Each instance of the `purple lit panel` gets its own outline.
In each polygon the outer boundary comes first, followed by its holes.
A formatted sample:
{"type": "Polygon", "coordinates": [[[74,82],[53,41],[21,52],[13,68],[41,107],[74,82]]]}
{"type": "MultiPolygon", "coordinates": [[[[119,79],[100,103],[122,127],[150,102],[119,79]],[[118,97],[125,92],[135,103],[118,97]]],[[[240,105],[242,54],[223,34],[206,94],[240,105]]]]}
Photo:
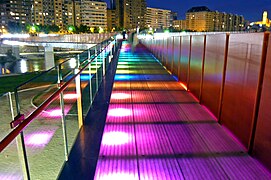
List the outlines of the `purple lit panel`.
{"type": "Polygon", "coordinates": [[[196,103],[197,101],[196,99],[187,92],[185,91],[169,91],[170,94],[173,98],[175,102],[186,103],[194,103],[192,102],[196,103]]]}
{"type": "Polygon", "coordinates": [[[181,124],[179,125],[165,125],[165,128],[167,132],[168,136],[170,140],[175,154],[187,154],[204,153],[208,152],[208,148],[202,140],[201,136],[199,136],[197,132],[193,127],[191,124],[181,124]]]}
{"type": "Polygon", "coordinates": [[[131,103],[131,92],[129,91],[112,91],[111,96],[110,103],[131,103]]]}
{"type": "Polygon", "coordinates": [[[219,124],[214,123],[208,124],[203,123],[201,124],[195,124],[193,125],[195,129],[209,148],[210,152],[216,153],[231,152],[241,152],[246,150],[239,146],[237,142],[236,142],[231,138],[227,134],[219,124]]]}
{"type": "Polygon", "coordinates": [[[168,138],[164,129],[163,125],[136,125],[136,134],[138,153],[140,155],[172,155],[174,154],[170,144],[170,142],[168,138]]]}
{"type": "Polygon", "coordinates": [[[134,128],[133,126],[125,125],[106,125],[104,130],[100,151],[100,156],[131,156],[131,155],[135,156],[136,154],[135,142],[134,133],[134,128]]]}
{"type": "Polygon", "coordinates": [[[140,179],[143,180],[170,180],[179,180],[184,179],[182,175],[181,169],[179,167],[178,163],[176,159],[171,159],[163,158],[165,159],[158,158],[160,159],[139,159],[140,179]]]}
{"type": "Polygon", "coordinates": [[[155,105],[156,104],[133,104],[134,121],[137,122],[161,122],[159,115],[159,114],[155,105]]]}
{"type": "Polygon", "coordinates": [[[217,157],[216,159],[217,161],[227,174],[229,180],[230,179],[262,179],[260,180],[267,179],[265,180],[271,179],[271,174],[258,162],[254,159],[250,157],[247,155],[240,155],[242,156],[224,157],[217,157]]]}
{"type": "Polygon", "coordinates": [[[151,94],[154,100],[154,102],[159,103],[169,103],[174,102],[174,100],[168,91],[151,91],[151,94]]]}
{"type": "Polygon", "coordinates": [[[132,101],[135,103],[150,103],[154,102],[150,91],[132,91],[132,101]]]}
{"type": "Polygon", "coordinates": [[[130,159],[114,158],[116,159],[110,158],[109,159],[103,158],[99,158],[97,165],[94,179],[97,180],[139,180],[138,175],[137,163],[137,159],[130,159]]]}
{"type": "Polygon", "coordinates": [[[188,119],[185,115],[183,111],[179,105],[177,104],[156,104],[156,106],[158,110],[159,115],[160,115],[162,123],[163,122],[177,122],[188,121],[188,119]]]}
{"type": "Polygon", "coordinates": [[[179,165],[180,165],[185,179],[199,179],[197,180],[204,179],[229,179],[223,170],[216,161],[216,159],[211,157],[212,156],[208,157],[209,156],[205,157],[195,157],[179,158],[178,161],[179,165]]]}
{"type": "Polygon", "coordinates": [[[213,116],[214,115],[212,115],[204,109],[201,105],[197,104],[179,104],[179,105],[182,109],[186,116],[188,117],[189,121],[199,121],[204,120],[202,121],[211,120],[215,120],[213,116]]]}
{"type": "Polygon", "coordinates": [[[133,122],[133,116],[132,105],[130,104],[110,104],[109,107],[108,111],[107,118],[106,122],[114,123],[118,123],[133,122]]]}

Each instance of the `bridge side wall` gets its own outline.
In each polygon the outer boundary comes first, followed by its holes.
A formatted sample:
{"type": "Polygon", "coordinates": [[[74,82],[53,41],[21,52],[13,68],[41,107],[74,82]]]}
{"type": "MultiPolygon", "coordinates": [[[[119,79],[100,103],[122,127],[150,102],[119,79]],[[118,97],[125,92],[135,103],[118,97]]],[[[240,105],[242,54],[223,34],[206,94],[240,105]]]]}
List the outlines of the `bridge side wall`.
{"type": "Polygon", "coordinates": [[[271,160],[270,156],[271,148],[271,113],[270,109],[271,105],[271,75],[270,71],[271,67],[271,41],[269,36],[269,46],[266,53],[264,43],[269,34],[265,33],[245,33],[243,34],[207,34],[205,44],[204,41],[204,35],[197,35],[191,34],[168,39],[154,40],[144,40],[142,41],[148,48],[151,44],[151,50],[164,66],[176,76],[180,82],[187,86],[189,90],[198,98],[200,103],[208,108],[217,118],[220,124],[224,126],[232,132],[247,149],[250,153],[254,155],[263,162],[271,170],[271,160]],[[263,64],[267,59],[266,66],[263,64]],[[263,82],[263,90],[261,88],[263,82]]]}

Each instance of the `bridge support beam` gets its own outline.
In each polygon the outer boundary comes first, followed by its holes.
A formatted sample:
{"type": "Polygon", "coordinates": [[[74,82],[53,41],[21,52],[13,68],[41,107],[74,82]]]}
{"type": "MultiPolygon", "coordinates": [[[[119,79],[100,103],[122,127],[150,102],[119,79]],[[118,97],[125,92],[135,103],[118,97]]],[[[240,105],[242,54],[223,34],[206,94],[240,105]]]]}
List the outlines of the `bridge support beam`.
{"type": "Polygon", "coordinates": [[[54,53],[53,46],[45,46],[44,48],[45,64],[45,69],[47,70],[55,66],[54,57],[54,53]]]}
{"type": "Polygon", "coordinates": [[[12,55],[17,59],[21,58],[20,57],[20,49],[18,45],[12,45],[12,55]]]}

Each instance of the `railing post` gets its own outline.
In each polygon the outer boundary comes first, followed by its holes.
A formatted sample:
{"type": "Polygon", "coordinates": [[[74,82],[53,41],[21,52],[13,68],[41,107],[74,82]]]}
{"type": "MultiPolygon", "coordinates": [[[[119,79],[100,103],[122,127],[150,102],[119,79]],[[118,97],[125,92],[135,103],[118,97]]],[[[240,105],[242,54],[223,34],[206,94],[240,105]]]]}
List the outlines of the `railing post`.
{"type": "MultiPolygon", "coordinates": [[[[62,111],[61,116],[62,129],[64,144],[64,151],[65,161],[68,161],[68,151],[67,134],[66,127],[65,110],[64,99],[63,90],[59,95],[60,101],[61,113],[62,111]]],[[[61,69],[61,65],[59,65],[57,66],[58,78],[58,88],[60,88],[62,83],[62,76],[61,69]]]]}
{"type": "MultiPolygon", "coordinates": [[[[102,52],[102,60],[103,60],[102,64],[103,64],[103,76],[105,76],[106,73],[106,46],[103,48],[103,52],[102,52]]],[[[105,44],[106,45],[106,44],[105,44]]]]}
{"type": "MultiPolygon", "coordinates": [[[[90,63],[89,64],[89,68],[88,66],[89,70],[89,83],[90,97],[90,102],[92,105],[93,100],[92,91],[92,78],[91,67],[91,63],[90,63]]],[[[91,61],[91,53],[89,48],[88,50],[88,61],[90,62],[91,61]]]]}
{"type": "MultiPolygon", "coordinates": [[[[23,130],[20,134],[20,136],[17,136],[16,140],[18,152],[18,155],[20,162],[21,163],[24,177],[24,179],[30,179],[30,172],[28,162],[26,150],[24,139],[24,135],[23,130]]],[[[16,104],[17,114],[20,115],[20,107],[18,94],[18,90],[16,88],[15,91],[15,96],[16,104]]]]}
{"type": "MultiPolygon", "coordinates": [[[[81,88],[81,84],[80,75],[78,75],[75,79],[76,88],[77,100],[78,117],[78,121],[79,129],[80,129],[83,124],[83,119],[82,104],[81,88]]],[[[77,67],[75,70],[75,74],[77,74],[79,72],[80,64],[80,59],[79,54],[77,60],[78,60],[77,67]]]]}

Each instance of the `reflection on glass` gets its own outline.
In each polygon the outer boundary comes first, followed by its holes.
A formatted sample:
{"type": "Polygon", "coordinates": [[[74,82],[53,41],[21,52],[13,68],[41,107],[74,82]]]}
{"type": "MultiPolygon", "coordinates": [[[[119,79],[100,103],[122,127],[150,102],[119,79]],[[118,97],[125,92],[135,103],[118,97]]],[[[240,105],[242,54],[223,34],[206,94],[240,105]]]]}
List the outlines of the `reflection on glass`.
{"type": "Polygon", "coordinates": [[[77,62],[75,58],[71,58],[69,62],[69,64],[71,68],[75,68],[77,64],[77,62]]]}
{"type": "Polygon", "coordinates": [[[23,59],[22,59],[20,63],[20,67],[21,73],[26,73],[28,70],[27,64],[27,60],[23,59]]]}

